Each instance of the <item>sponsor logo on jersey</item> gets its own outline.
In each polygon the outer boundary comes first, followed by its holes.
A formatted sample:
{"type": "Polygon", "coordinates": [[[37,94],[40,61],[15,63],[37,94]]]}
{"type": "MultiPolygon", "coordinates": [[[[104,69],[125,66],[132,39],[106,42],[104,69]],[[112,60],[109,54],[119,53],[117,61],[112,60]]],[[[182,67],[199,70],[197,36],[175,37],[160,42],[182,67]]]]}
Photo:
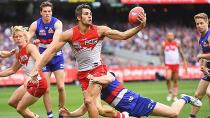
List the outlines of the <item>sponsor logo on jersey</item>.
{"type": "Polygon", "coordinates": [[[19,60],[22,65],[27,64],[28,60],[28,56],[26,55],[22,55],[21,57],[20,55],[20,60],[19,60]]]}
{"type": "Polygon", "coordinates": [[[46,34],[45,30],[41,29],[40,31],[39,29],[39,35],[42,36],[46,36],[46,34]]]}
{"type": "Polygon", "coordinates": [[[48,33],[52,33],[50,34],[54,33],[54,30],[52,28],[49,28],[48,33]]]}
{"type": "Polygon", "coordinates": [[[135,97],[131,96],[129,98],[129,102],[132,102],[134,98],[135,97]]]}
{"type": "Polygon", "coordinates": [[[202,44],[200,44],[204,47],[209,47],[209,45],[207,41],[202,41],[202,44]]]}
{"type": "Polygon", "coordinates": [[[174,51],[178,48],[175,46],[166,46],[165,49],[165,51],[174,51]]]}

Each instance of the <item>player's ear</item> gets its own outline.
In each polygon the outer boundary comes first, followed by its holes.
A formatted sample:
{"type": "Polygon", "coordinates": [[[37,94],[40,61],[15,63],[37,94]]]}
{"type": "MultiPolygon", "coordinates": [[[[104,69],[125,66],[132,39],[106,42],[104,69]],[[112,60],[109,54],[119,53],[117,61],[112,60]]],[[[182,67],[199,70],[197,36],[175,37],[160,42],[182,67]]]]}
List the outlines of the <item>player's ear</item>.
{"type": "Polygon", "coordinates": [[[81,20],[81,16],[77,16],[77,21],[80,21],[81,20]]]}

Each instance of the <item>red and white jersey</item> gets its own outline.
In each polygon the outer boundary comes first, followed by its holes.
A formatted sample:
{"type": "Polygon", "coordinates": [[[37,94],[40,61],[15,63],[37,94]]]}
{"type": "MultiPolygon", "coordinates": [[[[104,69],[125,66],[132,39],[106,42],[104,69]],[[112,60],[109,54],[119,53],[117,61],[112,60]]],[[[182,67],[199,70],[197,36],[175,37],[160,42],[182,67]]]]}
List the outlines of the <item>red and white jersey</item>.
{"type": "Polygon", "coordinates": [[[166,41],[168,40],[164,41],[163,45],[164,49],[164,55],[165,59],[164,57],[165,63],[166,64],[179,64],[180,62],[180,58],[178,46],[178,42],[174,40],[172,41],[166,41]]]}
{"type": "Polygon", "coordinates": [[[91,25],[88,31],[84,34],[82,34],[79,30],[78,24],[77,26],[73,27],[73,36],[70,44],[73,51],[73,53],[77,60],[78,66],[78,70],[81,71],[85,71],[93,69],[96,66],[101,65],[101,52],[102,44],[103,40],[99,37],[97,30],[97,26],[93,25],[91,25]]]}
{"type": "Polygon", "coordinates": [[[16,55],[16,57],[21,65],[22,65],[23,70],[24,70],[26,75],[29,76],[29,75],[33,68],[35,61],[34,63],[33,57],[32,59],[29,53],[28,55],[26,48],[28,44],[26,46],[19,50],[19,51],[16,55]]]}

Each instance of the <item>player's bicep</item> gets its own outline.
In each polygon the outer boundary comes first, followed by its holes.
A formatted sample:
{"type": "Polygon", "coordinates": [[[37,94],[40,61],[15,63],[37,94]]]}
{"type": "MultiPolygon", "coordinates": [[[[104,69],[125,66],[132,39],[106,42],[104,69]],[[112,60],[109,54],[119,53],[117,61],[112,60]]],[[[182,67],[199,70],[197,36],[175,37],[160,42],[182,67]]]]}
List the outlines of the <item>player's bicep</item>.
{"type": "Polygon", "coordinates": [[[209,47],[210,45],[210,34],[208,37],[209,47]]]}
{"type": "Polygon", "coordinates": [[[53,37],[53,39],[60,37],[59,36],[62,32],[63,25],[61,21],[57,21],[55,24],[55,31],[53,37]]]}
{"type": "Polygon", "coordinates": [[[39,52],[37,47],[35,45],[31,44],[28,45],[28,50],[32,58],[36,61],[41,58],[41,56],[39,52]]]}
{"type": "Polygon", "coordinates": [[[30,41],[34,36],[37,28],[37,22],[36,21],[32,23],[29,28],[28,35],[30,37],[28,37],[30,41]]]}

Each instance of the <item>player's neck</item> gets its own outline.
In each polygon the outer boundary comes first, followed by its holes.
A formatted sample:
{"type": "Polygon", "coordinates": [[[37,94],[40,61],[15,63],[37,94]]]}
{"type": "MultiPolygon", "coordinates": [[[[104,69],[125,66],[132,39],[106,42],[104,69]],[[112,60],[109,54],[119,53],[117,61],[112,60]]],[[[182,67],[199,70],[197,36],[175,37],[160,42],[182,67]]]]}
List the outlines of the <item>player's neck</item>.
{"type": "Polygon", "coordinates": [[[42,18],[43,23],[46,24],[50,23],[51,19],[51,17],[49,20],[42,18]]]}
{"type": "Polygon", "coordinates": [[[80,33],[84,34],[89,30],[90,26],[91,25],[86,25],[79,23],[79,27],[80,33]]]}
{"type": "Polygon", "coordinates": [[[208,29],[207,29],[203,32],[201,32],[201,35],[202,37],[205,36],[206,32],[207,34],[208,29]]]}

